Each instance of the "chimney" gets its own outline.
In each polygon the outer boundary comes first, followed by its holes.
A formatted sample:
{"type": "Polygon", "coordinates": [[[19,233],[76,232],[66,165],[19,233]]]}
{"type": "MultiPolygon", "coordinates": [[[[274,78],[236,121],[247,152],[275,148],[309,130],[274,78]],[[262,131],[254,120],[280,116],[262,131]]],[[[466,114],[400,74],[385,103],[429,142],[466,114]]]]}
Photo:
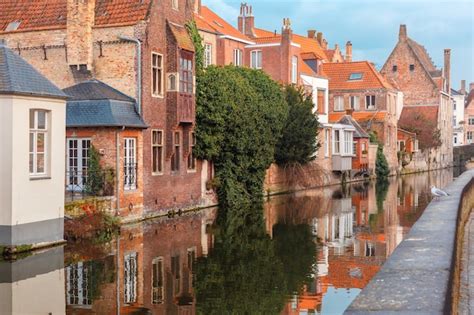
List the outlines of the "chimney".
{"type": "Polygon", "coordinates": [[[93,62],[93,45],[92,28],[94,24],[95,16],[95,0],[67,0],[67,35],[66,39],[67,49],[67,58],[69,66],[73,68],[91,71],[93,62]]]}
{"type": "Polygon", "coordinates": [[[352,45],[351,41],[349,41],[346,43],[345,60],[347,62],[352,62],[352,45]]]}
{"type": "Polygon", "coordinates": [[[281,68],[280,81],[284,83],[293,83],[291,73],[292,75],[292,58],[294,54],[291,46],[293,34],[291,27],[291,22],[289,18],[284,18],[283,23],[281,35],[281,52],[280,59],[281,57],[280,63],[282,66],[281,68]]]}
{"type": "Polygon", "coordinates": [[[240,32],[252,38],[256,37],[254,30],[254,18],[252,10],[252,6],[251,6],[246,3],[241,3],[240,14],[238,18],[238,28],[240,32]]]}
{"type": "Polygon", "coordinates": [[[407,29],[405,24],[401,24],[399,30],[399,41],[406,40],[407,38],[407,29]]]}
{"type": "Polygon", "coordinates": [[[346,115],[347,115],[352,117],[352,115],[354,111],[355,110],[351,108],[347,108],[349,109],[346,109],[346,115]]]}
{"type": "Polygon", "coordinates": [[[466,80],[461,80],[461,86],[459,92],[462,94],[466,94],[466,80]]]}
{"type": "Polygon", "coordinates": [[[474,91],[474,84],[472,81],[469,86],[469,92],[470,92],[474,91]]]}
{"type": "Polygon", "coordinates": [[[334,47],[335,52],[338,52],[339,50],[339,45],[337,44],[335,44],[335,49],[334,47]]]}
{"type": "Polygon", "coordinates": [[[450,65],[451,49],[444,49],[444,76],[446,84],[446,92],[449,94],[451,90],[450,89],[450,65]]]}
{"type": "Polygon", "coordinates": [[[194,11],[196,14],[200,14],[201,12],[201,0],[194,0],[194,11]]]}
{"type": "Polygon", "coordinates": [[[318,32],[317,35],[317,40],[322,47],[323,44],[323,34],[322,32],[318,32]]]}
{"type": "Polygon", "coordinates": [[[323,41],[322,45],[321,45],[324,50],[327,50],[328,44],[327,40],[325,39],[323,39],[323,41]]]}
{"type": "Polygon", "coordinates": [[[316,30],[308,30],[307,33],[307,37],[313,39],[315,38],[316,34],[316,30]]]}

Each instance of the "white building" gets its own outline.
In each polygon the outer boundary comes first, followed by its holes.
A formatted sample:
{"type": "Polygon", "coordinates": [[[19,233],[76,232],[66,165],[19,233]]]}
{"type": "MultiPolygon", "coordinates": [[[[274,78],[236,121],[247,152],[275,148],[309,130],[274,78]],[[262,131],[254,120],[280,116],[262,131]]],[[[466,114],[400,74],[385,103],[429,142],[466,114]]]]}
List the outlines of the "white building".
{"type": "Polygon", "coordinates": [[[66,95],[37,71],[16,53],[8,48],[0,40],[0,246],[33,245],[51,244],[63,240],[65,157],[65,123],[66,95]]]}
{"type": "Polygon", "coordinates": [[[464,115],[465,101],[466,95],[461,92],[463,91],[457,91],[451,88],[451,95],[453,107],[453,119],[452,123],[453,129],[453,146],[457,146],[464,145],[464,115]]]}

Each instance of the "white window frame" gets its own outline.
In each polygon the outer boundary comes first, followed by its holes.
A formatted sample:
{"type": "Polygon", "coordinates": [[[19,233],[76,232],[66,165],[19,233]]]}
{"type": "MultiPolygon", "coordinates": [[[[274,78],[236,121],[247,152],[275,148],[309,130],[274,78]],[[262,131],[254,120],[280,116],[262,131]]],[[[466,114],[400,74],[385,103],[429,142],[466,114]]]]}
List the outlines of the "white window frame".
{"type": "Polygon", "coordinates": [[[234,49],[233,54],[233,61],[235,66],[242,66],[243,57],[243,53],[241,49],[234,49]]]}
{"type": "Polygon", "coordinates": [[[163,98],[164,96],[164,66],[163,68],[164,62],[164,58],[162,54],[155,52],[151,52],[151,89],[152,97],[156,97],[163,98]],[[155,92],[155,80],[157,89],[155,92]],[[155,58],[156,57],[157,62],[155,65],[155,58]]]}
{"type": "Polygon", "coordinates": [[[334,111],[344,111],[344,96],[340,95],[336,95],[338,96],[334,96],[334,111]]]}
{"type": "Polygon", "coordinates": [[[262,69],[262,60],[263,62],[262,50],[255,50],[251,51],[251,68],[256,69],[262,69]]]}
{"type": "Polygon", "coordinates": [[[137,138],[124,138],[124,190],[133,190],[137,189],[137,144],[137,138]]]}
{"type": "Polygon", "coordinates": [[[152,175],[163,175],[164,169],[164,137],[164,130],[160,129],[153,129],[151,135],[151,144],[152,148],[151,152],[152,158],[152,175]],[[155,161],[160,155],[162,157],[156,161],[157,165],[157,170],[154,169],[154,165],[155,161]],[[155,147],[158,152],[156,153],[159,154],[155,156],[155,147]],[[159,137],[158,136],[161,132],[161,142],[159,137]],[[157,135],[156,140],[157,140],[155,143],[155,134],[157,135]],[[160,153],[160,149],[161,147],[161,151],[160,153]]]}
{"type": "Polygon", "coordinates": [[[205,43],[204,48],[204,67],[207,67],[213,64],[212,57],[212,51],[213,47],[212,44],[208,43],[205,43]]]}
{"type": "Polygon", "coordinates": [[[171,0],[172,4],[172,8],[175,10],[179,10],[179,0],[171,0]]]}
{"type": "Polygon", "coordinates": [[[343,154],[346,155],[353,155],[353,131],[346,130],[345,129],[343,133],[344,137],[343,139],[344,143],[343,154]]]}
{"type": "Polygon", "coordinates": [[[50,111],[42,109],[30,109],[29,116],[29,174],[31,178],[38,178],[47,177],[49,173],[50,156],[49,155],[49,139],[50,111]],[[43,146],[43,152],[38,151],[38,138],[42,135],[44,143],[43,146]],[[43,154],[43,170],[41,171],[38,170],[38,156],[43,154]],[[44,114],[44,128],[39,127],[39,115],[40,113],[44,114]]]}
{"type": "Polygon", "coordinates": [[[91,147],[91,138],[67,138],[66,140],[67,154],[66,177],[67,191],[83,191],[87,182],[88,174],[89,155],[89,151],[91,147]]]}
{"type": "Polygon", "coordinates": [[[298,57],[296,56],[292,56],[291,64],[292,62],[291,69],[291,83],[296,84],[298,83],[298,57]]]}
{"type": "Polygon", "coordinates": [[[365,96],[366,108],[368,110],[375,110],[376,108],[376,96],[374,95],[367,95],[365,96]],[[367,101],[370,100],[369,102],[367,101]]]}
{"type": "Polygon", "coordinates": [[[469,144],[471,144],[473,139],[473,133],[472,131],[468,131],[466,137],[468,145],[469,144]]]}
{"type": "Polygon", "coordinates": [[[351,95],[349,99],[350,103],[350,108],[354,110],[359,110],[360,108],[360,100],[359,96],[353,95],[351,95]]]}
{"type": "Polygon", "coordinates": [[[197,164],[197,159],[196,159],[193,151],[196,144],[196,140],[195,133],[193,130],[189,135],[189,150],[187,162],[187,172],[196,172],[197,164]]]}
{"type": "Polygon", "coordinates": [[[137,283],[138,267],[137,265],[138,261],[136,252],[128,254],[124,256],[124,304],[130,304],[136,302],[137,298],[137,283]]]}
{"type": "Polygon", "coordinates": [[[157,257],[152,260],[152,274],[151,281],[152,293],[151,300],[152,298],[151,304],[163,304],[165,299],[164,292],[164,284],[165,280],[164,267],[164,257],[157,257]],[[155,269],[157,267],[156,274],[157,279],[155,279],[155,269]],[[154,282],[156,282],[156,287],[154,282]],[[161,277],[160,276],[161,272],[161,277]]]}
{"type": "Polygon", "coordinates": [[[329,157],[330,149],[329,151],[330,139],[330,131],[329,129],[325,129],[325,157],[329,157]]]}
{"type": "Polygon", "coordinates": [[[336,130],[333,130],[333,139],[332,144],[333,142],[332,150],[332,154],[335,155],[340,155],[341,153],[341,148],[340,144],[341,142],[341,134],[342,130],[338,129],[334,129],[336,130]],[[335,135],[337,134],[338,136],[335,135]]]}

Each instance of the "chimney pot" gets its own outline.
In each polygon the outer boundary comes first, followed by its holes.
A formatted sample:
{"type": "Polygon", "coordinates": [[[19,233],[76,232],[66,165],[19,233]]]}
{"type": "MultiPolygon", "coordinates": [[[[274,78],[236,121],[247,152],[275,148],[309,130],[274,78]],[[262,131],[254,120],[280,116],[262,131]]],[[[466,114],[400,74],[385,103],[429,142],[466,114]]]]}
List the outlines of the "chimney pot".
{"type": "Polygon", "coordinates": [[[444,49],[444,76],[446,84],[446,92],[449,93],[450,93],[450,59],[451,49],[444,49]]]}
{"type": "Polygon", "coordinates": [[[461,84],[460,93],[462,94],[466,94],[466,80],[461,80],[461,84]]]}
{"type": "Polygon", "coordinates": [[[314,39],[316,34],[316,30],[308,30],[307,33],[307,37],[313,39],[314,39]]]}
{"type": "Polygon", "coordinates": [[[406,40],[407,38],[407,28],[405,24],[401,24],[399,30],[399,40],[406,40]]]}
{"type": "Polygon", "coordinates": [[[346,44],[346,48],[345,61],[348,62],[352,62],[352,45],[351,41],[348,41],[346,44]]]}
{"type": "Polygon", "coordinates": [[[318,32],[317,35],[317,40],[321,46],[323,43],[323,34],[322,32],[318,32]]]}

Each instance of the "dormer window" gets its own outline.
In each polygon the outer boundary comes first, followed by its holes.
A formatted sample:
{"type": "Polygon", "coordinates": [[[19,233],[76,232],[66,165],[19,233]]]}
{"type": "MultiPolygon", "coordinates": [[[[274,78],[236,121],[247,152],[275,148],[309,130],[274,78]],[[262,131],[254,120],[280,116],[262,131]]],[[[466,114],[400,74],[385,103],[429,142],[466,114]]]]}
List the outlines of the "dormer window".
{"type": "Polygon", "coordinates": [[[9,23],[5,29],[6,32],[11,31],[13,31],[17,30],[21,23],[21,21],[15,20],[17,21],[13,21],[9,23]]]}
{"type": "Polygon", "coordinates": [[[349,77],[349,80],[361,80],[362,78],[362,73],[351,73],[349,77]]]}

